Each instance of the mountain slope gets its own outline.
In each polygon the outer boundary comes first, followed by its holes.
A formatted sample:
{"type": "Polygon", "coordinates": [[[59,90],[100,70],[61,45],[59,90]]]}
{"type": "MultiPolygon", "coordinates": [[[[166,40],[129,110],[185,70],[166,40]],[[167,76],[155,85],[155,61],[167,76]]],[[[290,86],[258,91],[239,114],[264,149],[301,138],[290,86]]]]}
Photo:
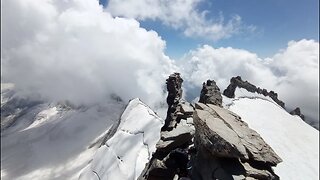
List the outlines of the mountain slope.
{"type": "Polygon", "coordinates": [[[82,107],[74,108],[62,103],[35,102],[29,99],[21,99],[15,96],[13,90],[7,89],[5,94],[1,93],[1,127],[1,179],[5,180],[16,179],[78,179],[80,171],[88,164],[99,145],[99,140],[111,126],[119,117],[125,105],[120,102],[108,102],[103,105],[96,105],[88,107],[82,107]]]}
{"type": "Polygon", "coordinates": [[[80,176],[80,180],[87,180],[104,179],[121,180],[128,179],[137,179],[139,175],[140,175],[146,164],[151,158],[152,153],[156,151],[156,144],[160,138],[160,130],[164,123],[164,121],[159,117],[148,107],[138,99],[132,99],[129,103],[126,109],[123,113],[121,117],[120,123],[114,135],[104,144],[100,147],[94,156],[92,161],[83,171],[80,176]]]}
{"type": "Polygon", "coordinates": [[[287,180],[294,179],[319,179],[319,131],[318,131],[303,121],[300,117],[291,115],[278,105],[271,98],[255,93],[247,92],[245,89],[237,88],[235,94],[235,98],[228,98],[223,95],[224,106],[242,117],[242,120],[248,123],[249,127],[257,131],[263,138],[275,151],[284,161],[274,168],[275,173],[279,175],[281,179],[287,180]]]}

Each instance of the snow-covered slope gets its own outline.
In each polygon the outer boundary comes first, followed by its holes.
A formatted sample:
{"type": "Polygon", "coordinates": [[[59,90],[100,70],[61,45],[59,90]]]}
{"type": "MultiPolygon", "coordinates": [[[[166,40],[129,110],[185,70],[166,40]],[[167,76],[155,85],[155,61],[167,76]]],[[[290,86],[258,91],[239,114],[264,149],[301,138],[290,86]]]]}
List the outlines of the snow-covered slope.
{"type": "Polygon", "coordinates": [[[104,136],[107,131],[119,118],[125,106],[122,102],[107,102],[103,105],[96,105],[88,107],[80,107],[76,108],[68,106],[67,104],[32,101],[29,99],[20,99],[14,96],[14,91],[8,88],[2,90],[1,98],[1,179],[5,180],[20,179],[24,180],[29,179],[78,179],[81,171],[90,161],[99,146],[99,140],[104,136]]]}
{"type": "Polygon", "coordinates": [[[248,92],[245,89],[237,88],[235,93],[236,97],[232,99],[223,96],[224,105],[225,107],[241,116],[242,120],[248,123],[249,127],[257,131],[263,138],[284,161],[274,168],[276,174],[279,175],[281,180],[302,180],[306,179],[311,180],[319,180],[319,131],[315,129],[303,121],[300,117],[291,115],[278,105],[270,98],[248,92]]]}
{"type": "Polygon", "coordinates": [[[163,125],[164,121],[160,118],[148,107],[138,99],[132,99],[121,117],[121,120],[116,132],[106,143],[99,148],[92,161],[84,170],[79,179],[86,180],[94,180],[98,179],[113,180],[130,180],[137,179],[144,168],[146,163],[150,160],[152,154],[156,149],[156,144],[160,138],[160,130],[163,125]]]}

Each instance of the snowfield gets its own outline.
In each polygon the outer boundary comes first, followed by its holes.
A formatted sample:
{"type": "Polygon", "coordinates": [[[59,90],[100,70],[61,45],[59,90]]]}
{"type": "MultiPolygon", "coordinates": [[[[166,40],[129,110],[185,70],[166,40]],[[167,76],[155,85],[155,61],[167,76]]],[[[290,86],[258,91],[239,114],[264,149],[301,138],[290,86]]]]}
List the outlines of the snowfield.
{"type": "Polygon", "coordinates": [[[319,180],[319,131],[315,129],[303,121],[300,117],[291,115],[278,105],[271,99],[262,95],[247,92],[246,90],[237,88],[235,93],[236,97],[232,99],[223,96],[224,106],[230,110],[241,116],[242,120],[248,123],[249,127],[258,132],[261,136],[274,150],[282,159],[284,161],[276,166],[274,169],[275,173],[280,176],[280,180],[293,180],[291,179],[300,180],[319,180]]]}
{"type": "MultiPolygon", "coordinates": [[[[41,103],[34,105],[27,104],[22,108],[25,113],[21,113],[14,122],[8,127],[1,130],[1,180],[52,179],[78,179],[82,169],[87,166],[99,146],[99,140],[118,119],[125,106],[124,103],[110,102],[103,105],[96,105],[91,107],[73,108],[65,107],[58,104],[41,103]]],[[[2,108],[7,103],[11,103],[12,97],[8,97],[1,93],[5,101],[1,102],[2,108]]],[[[14,111],[17,113],[22,111],[14,111]]]]}
{"type": "Polygon", "coordinates": [[[148,107],[138,99],[132,99],[121,117],[121,120],[116,132],[105,144],[99,148],[92,161],[83,172],[80,177],[81,180],[111,179],[114,180],[130,180],[137,179],[150,159],[152,155],[156,150],[156,144],[160,138],[160,130],[164,123],[164,121],[159,117],[148,107]]]}

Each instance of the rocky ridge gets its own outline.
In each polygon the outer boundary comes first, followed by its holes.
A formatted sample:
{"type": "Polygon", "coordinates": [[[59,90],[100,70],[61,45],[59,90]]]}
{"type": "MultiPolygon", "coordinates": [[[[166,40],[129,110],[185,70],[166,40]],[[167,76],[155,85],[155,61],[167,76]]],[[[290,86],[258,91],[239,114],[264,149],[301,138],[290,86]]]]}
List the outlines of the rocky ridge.
{"type": "MultiPolygon", "coordinates": [[[[182,90],[175,88],[173,92],[181,92],[181,93],[169,93],[167,100],[169,106],[166,123],[161,130],[161,137],[156,146],[156,151],[138,179],[140,180],[169,179],[192,179],[196,180],[219,179],[280,179],[273,171],[272,167],[283,161],[260,136],[257,132],[249,128],[247,124],[236,114],[222,107],[222,97],[219,89],[214,80],[208,80],[202,87],[199,103],[191,104],[181,99],[181,96],[182,90]]],[[[167,90],[171,89],[168,86],[181,87],[182,80],[177,72],[168,78],[167,82],[167,90]]]]}
{"type": "Polygon", "coordinates": [[[282,101],[278,99],[278,94],[273,91],[269,91],[269,92],[265,89],[263,89],[254,85],[247,81],[243,81],[241,77],[239,76],[235,76],[237,77],[233,77],[230,79],[230,83],[227,88],[223,91],[223,95],[224,95],[230,98],[234,98],[235,96],[235,90],[237,87],[246,89],[248,91],[254,93],[263,94],[264,96],[268,96],[272,99],[279,105],[284,108],[285,108],[285,103],[282,101]]]}
{"type": "MultiPolygon", "coordinates": [[[[255,93],[262,94],[262,95],[270,97],[271,99],[283,108],[285,109],[285,103],[282,101],[278,99],[278,94],[275,92],[271,90],[271,91],[266,90],[268,89],[263,89],[254,85],[247,81],[241,80],[243,79],[239,76],[235,76],[237,77],[233,77],[230,79],[230,83],[227,88],[223,91],[223,95],[224,95],[230,98],[234,98],[235,96],[235,91],[237,87],[239,88],[243,88],[250,92],[255,93]]],[[[293,110],[289,112],[290,114],[299,116],[303,120],[305,120],[305,118],[303,114],[301,112],[299,107],[298,107],[293,110]]]]}

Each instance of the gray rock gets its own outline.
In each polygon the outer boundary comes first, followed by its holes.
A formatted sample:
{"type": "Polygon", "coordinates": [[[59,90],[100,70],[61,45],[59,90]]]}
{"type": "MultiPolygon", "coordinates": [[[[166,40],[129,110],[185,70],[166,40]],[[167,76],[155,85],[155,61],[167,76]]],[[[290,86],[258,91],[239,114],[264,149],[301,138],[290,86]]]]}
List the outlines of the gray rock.
{"type": "Polygon", "coordinates": [[[218,117],[220,117],[226,123],[228,127],[234,131],[238,136],[242,144],[245,148],[249,158],[259,162],[270,163],[271,165],[275,165],[283,161],[281,159],[273,150],[262,138],[257,132],[249,128],[247,124],[243,121],[242,121],[240,117],[234,113],[230,111],[220,107],[214,105],[208,104],[208,105],[211,109],[217,113],[218,117]]]}
{"type": "Polygon", "coordinates": [[[217,86],[215,81],[213,80],[207,80],[207,82],[205,83],[203,83],[203,85],[200,96],[199,102],[206,104],[213,104],[215,105],[222,106],[222,98],[219,87],[217,86]]]}
{"type": "Polygon", "coordinates": [[[292,115],[296,115],[300,117],[301,117],[302,120],[304,120],[304,116],[301,112],[300,108],[298,107],[296,108],[289,113],[292,115]]]}
{"type": "Polygon", "coordinates": [[[189,104],[184,103],[183,105],[181,102],[181,112],[185,114],[189,114],[192,115],[194,110],[192,106],[188,103],[189,104]]]}
{"type": "Polygon", "coordinates": [[[182,125],[180,126],[178,126],[171,131],[165,131],[161,132],[161,139],[165,141],[168,140],[173,140],[179,137],[179,136],[183,136],[187,134],[192,135],[190,136],[194,135],[194,129],[190,128],[192,127],[182,125]]]}
{"type": "Polygon", "coordinates": [[[189,124],[193,125],[194,124],[193,119],[194,118],[187,118],[186,122],[187,120],[187,124],[189,124]]]}
{"type": "Polygon", "coordinates": [[[193,116],[194,118],[194,124],[196,129],[195,138],[195,145],[198,147],[203,147],[209,151],[213,156],[218,157],[241,158],[247,159],[249,158],[245,148],[241,142],[237,134],[231,129],[227,125],[223,120],[217,117],[212,116],[211,112],[196,109],[193,116]]]}
{"type": "Polygon", "coordinates": [[[223,95],[224,95],[230,98],[234,98],[235,96],[235,94],[234,94],[237,87],[246,89],[248,91],[254,93],[263,94],[264,96],[268,96],[272,99],[279,105],[284,108],[285,107],[285,103],[282,101],[278,99],[278,94],[273,91],[268,92],[266,89],[261,89],[260,87],[256,87],[256,86],[252,84],[247,81],[243,81],[240,76],[236,76],[238,77],[233,77],[230,79],[230,83],[227,88],[223,91],[223,95]]]}
{"type": "Polygon", "coordinates": [[[171,131],[165,131],[161,132],[161,140],[157,143],[156,147],[158,151],[170,152],[172,150],[192,140],[194,134],[194,130],[192,127],[188,126],[178,126],[171,131]]]}
{"type": "Polygon", "coordinates": [[[279,179],[279,177],[267,170],[262,169],[258,169],[251,166],[249,163],[245,162],[246,163],[241,163],[243,166],[245,170],[247,178],[245,179],[249,179],[266,180],[272,180],[279,179]]]}

